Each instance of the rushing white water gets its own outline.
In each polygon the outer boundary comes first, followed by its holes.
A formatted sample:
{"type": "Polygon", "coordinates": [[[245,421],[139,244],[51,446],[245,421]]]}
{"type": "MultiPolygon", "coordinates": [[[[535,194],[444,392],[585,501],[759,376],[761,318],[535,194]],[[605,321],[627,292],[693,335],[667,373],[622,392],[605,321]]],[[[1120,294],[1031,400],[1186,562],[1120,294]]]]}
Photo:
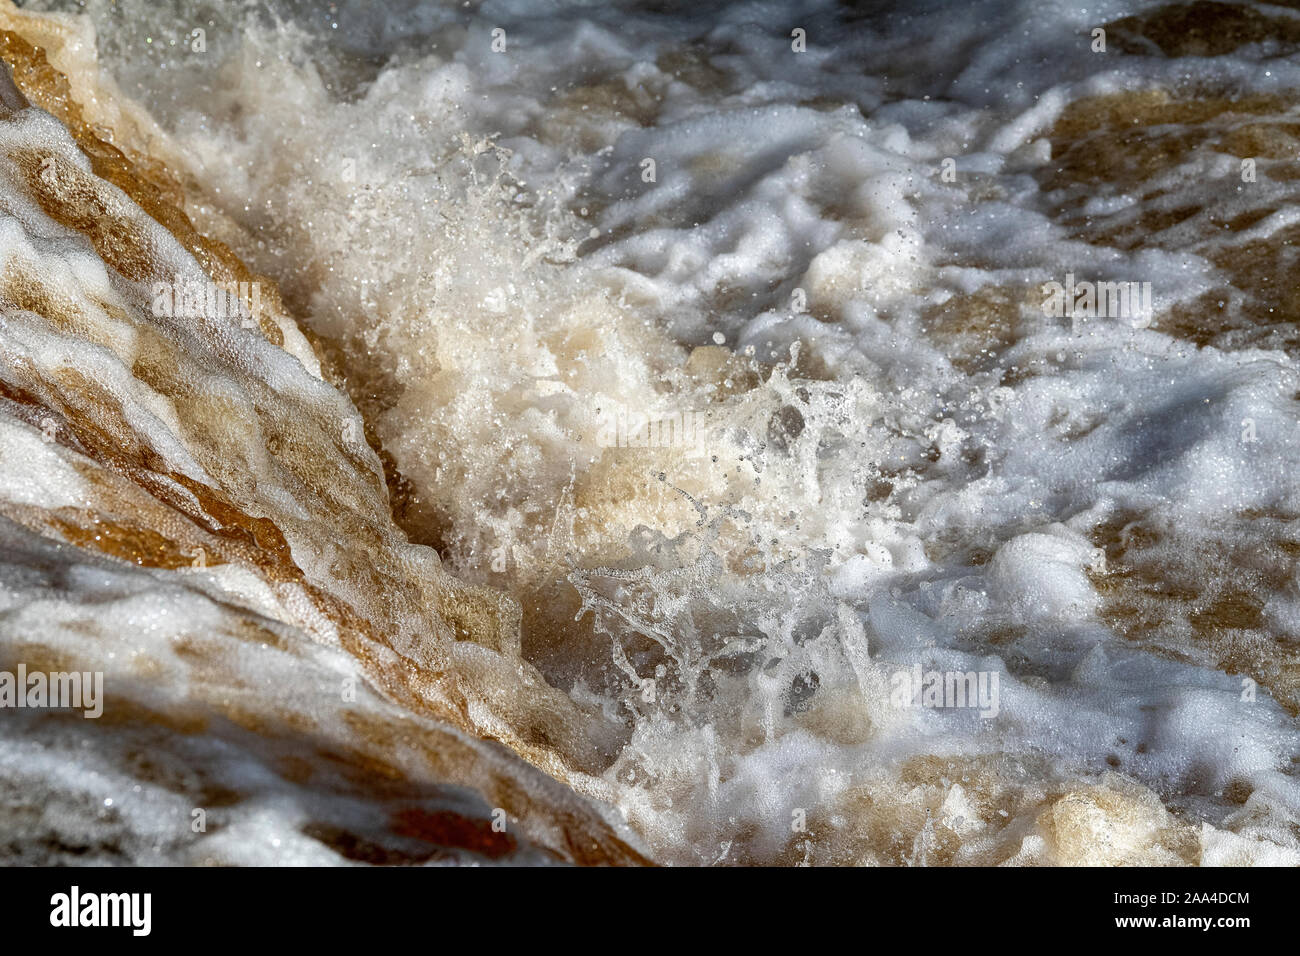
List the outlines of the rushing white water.
{"type": "MultiPolygon", "coordinates": [[[[1300,208],[1295,156],[1300,13],[1263,4],[1204,4],[1205,30],[1187,30],[1180,4],[1047,2],[694,4],[572,3],[193,5],[91,0],[53,57],[104,124],[178,173],[193,224],[278,283],[290,313],[329,344],[358,410],[395,467],[395,520],[461,580],[504,590],[520,607],[519,653],[556,689],[514,709],[510,668],[464,650],[450,666],[492,670],[475,729],[515,746],[539,712],[556,715],[531,761],[621,812],[654,860],[689,863],[1299,863],[1300,491],[1292,241],[1300,208]],[[1151,307],[1113,316],[1056,316],[1043,306],[1047,283],[1150,283],[1151,307]],[[911,673],[975,673],[997,682],[986,707],[899,706],[895,688],[911,673]]],[[[369,547],[438,566],[382,529],[384,504],[367,489],[328,509],[258,486],[293,523],[289,546],[314,584],[367,613],[381,614],[351,563],[369,547]],[[356,510],[368,529],[349,540],[332,522],[356,510]]],[[[270,391],[335,423],[354,415],[288,324],[270,391]]],[[[299,833],[301,815],[249,809],[223,837],[222,858],[258,859],[250,846],[285,829],[303,861],[331,856],[299,833]]],[[[6,500],[54,509],[78,493],[48,471],[39,484],[6,465],[6,500]]],[[[6,600],[39,622],[98,599],[90,581],[58,599],[7,586],[6,600]]],[[[305,647],[275,678],[290,699],[349,655],[305,647]]],[[[212,614],[210,654],[221,660],[223,617],[164,581],[149,599],[160,616],[212,614]]],[[[379,472],[379,460],[311,438],[303,460],[364,459],[362,486],[379,472]]],[[[259,461],[231,462],[234,438],[207,447],[231,472],[270,475],[259,461]]],[[[233,576],[207,585],[249,607],[254,586],[233,576]]],[[[128,827],[146,843],[162,809],[139,808],[128,827]]],[[[4,761],[16,767],[33,737],[19,735],[4,761]]]]}

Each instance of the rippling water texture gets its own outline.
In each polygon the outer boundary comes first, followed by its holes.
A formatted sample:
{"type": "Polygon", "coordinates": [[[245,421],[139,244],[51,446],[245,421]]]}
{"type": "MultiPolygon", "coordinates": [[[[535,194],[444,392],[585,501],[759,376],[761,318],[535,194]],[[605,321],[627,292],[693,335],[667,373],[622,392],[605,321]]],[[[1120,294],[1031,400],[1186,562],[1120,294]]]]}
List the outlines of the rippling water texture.
{"type": "Polygon", "coordinates": [[[9,862],[885,864],[1300,864],[1300,333],[1300,4],[1016,1],[730,3],[220,3],[91,0],[0,5],[0,54],[14,77],[0,94],[0,670],[103,672],[103,717],[50,708],[0,712],[0,857],[9,862]],[[978,676],[981,707],[909,692],[934,673],[978,676]],[[1053,308],[1052,289],[1098,290],[1098,308],[1053,308]],[[164,295],[184,287],[209,291],[192,310],[164,295]]]}

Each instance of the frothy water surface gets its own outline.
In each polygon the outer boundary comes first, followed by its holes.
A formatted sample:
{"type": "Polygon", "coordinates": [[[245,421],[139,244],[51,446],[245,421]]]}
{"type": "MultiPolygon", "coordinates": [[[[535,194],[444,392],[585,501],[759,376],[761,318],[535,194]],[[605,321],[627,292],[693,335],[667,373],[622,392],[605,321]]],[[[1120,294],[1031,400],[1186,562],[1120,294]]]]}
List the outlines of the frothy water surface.
{"type": "MultiPolygon", "coordinates": [[[[874,3],[594,4],[534,2],[226,5],[93,1],[52,22],[2,15],[68,77],[86,134],[22,68],[14,79],[50,116],[19,109],[4,122],[3,516],[63,545],[8,524],[1,624],[9,651],[102,669],[126,727],[26,718],[0,748],[7,787],[67,807],[113,800],[94,854],[257,863],[272,845],[301,862],[421,860],[431,842],[473,857],[712,864],[1299,863],[1300,578],[1295,309],[1300,11],[1255,3],[874,3]],[[257,325],[158,318],[149,290],[175,278],[268,281],[257,325]],[[189,218],[183,226],[80,152],[90,134],[112,143],[189,218]],[[506,801],[524,836],[508,845],[483,823],[506,801]],[[142,740],[166,741],[170,770],[135,760],[142,740]],[[223,823],[212,835],[187,829],[192,806],[223,823]],[[1072,309],[1051,308],[1049,282],[1071,290],[1072,309]]],[[[55,857],[77,818],[9,795],[5,807],[29,857],[55,857]]]]}

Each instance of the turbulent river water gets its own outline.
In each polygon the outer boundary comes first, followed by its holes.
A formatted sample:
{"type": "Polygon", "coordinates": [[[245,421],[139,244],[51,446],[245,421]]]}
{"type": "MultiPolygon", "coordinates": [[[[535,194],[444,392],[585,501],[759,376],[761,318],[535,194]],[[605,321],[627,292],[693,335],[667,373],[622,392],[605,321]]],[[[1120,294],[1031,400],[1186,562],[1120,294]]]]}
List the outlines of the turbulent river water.
{"type": "Polygon", "coordinates": [[[0,226],[0,670],[103,675],[103,715],[37,706],[0,712],[0,858],[10,862],[884,864],[1300,864],[1300,257],[1300,3],[999,0],[880,2],[181,2],[88,0],[0,6],[0,226]]]}

